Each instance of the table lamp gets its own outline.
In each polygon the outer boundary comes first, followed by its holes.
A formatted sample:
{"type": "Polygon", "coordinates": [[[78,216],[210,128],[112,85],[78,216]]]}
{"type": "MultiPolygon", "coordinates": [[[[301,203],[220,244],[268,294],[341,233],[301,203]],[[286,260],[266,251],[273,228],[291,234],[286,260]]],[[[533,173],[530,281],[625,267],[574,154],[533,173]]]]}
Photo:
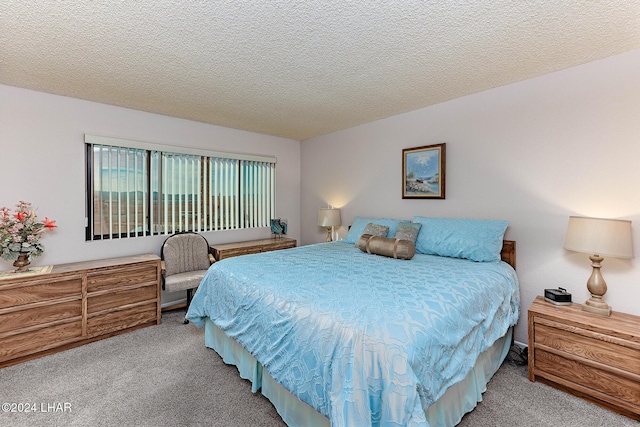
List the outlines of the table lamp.
{"type": "Polygon", "coordinates": [[[340,226],[341,222],[340,209],[326,208],[320,208],[318,214],[318,226],[326,227],[328,232],[326,241],[328,242],[332,241],[332,232],[334,226],[340,226]]]}
{"type": "Polygon", "coordinates": [[[589,254],[593,269],[590,277],[586,283],[591,296],[582,306],[582,310],[606,316],[611,315],[611,307],[602,299],[607,290],[607,285],[601,273],[601,263],[605,256],[620,258],[633,258],[631,227],[631,221],[626,220],[606,219],[570,216],[563,247],[569,250],[589,254]]]}

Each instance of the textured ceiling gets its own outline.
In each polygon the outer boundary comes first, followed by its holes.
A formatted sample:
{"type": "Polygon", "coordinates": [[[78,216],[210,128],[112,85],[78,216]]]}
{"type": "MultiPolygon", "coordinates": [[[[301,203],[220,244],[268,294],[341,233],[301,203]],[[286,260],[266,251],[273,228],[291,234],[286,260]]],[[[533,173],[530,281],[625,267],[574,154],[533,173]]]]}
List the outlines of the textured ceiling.
{"type": "Polygon", "coordinates": [[[212,1],[162,0],[132,1],[97,0],[93,1],[3,0],[0,6],[0,84],[4,84],[283,137],[302,140],[631,50],[640,47],[640,0],[587,1],[567,0],[369,1],[222,0],[212,1]]]}

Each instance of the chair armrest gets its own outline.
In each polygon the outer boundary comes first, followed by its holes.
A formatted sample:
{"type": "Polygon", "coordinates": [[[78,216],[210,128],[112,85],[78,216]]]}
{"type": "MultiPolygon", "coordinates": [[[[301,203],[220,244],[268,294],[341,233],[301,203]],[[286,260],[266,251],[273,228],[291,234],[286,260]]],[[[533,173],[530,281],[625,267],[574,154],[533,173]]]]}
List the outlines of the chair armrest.
{"type": "Polygon", "coordinates": [[[210,263],[211,264],[215,263],[216,261],[213,255],[209,253],[208,255],[210,263]]]}

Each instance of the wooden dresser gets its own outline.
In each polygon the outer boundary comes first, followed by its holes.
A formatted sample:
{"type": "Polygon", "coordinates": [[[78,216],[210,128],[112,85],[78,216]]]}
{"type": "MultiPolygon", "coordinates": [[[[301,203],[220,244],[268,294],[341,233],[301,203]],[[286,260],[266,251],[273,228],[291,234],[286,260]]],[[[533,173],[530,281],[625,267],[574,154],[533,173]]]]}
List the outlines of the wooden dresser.
{"type": "Polygon", "coordinates": [[[0,367],[6,366],[146,326],[161,324],[160,277],[160,259],[155,254],[144,255],[75,263],[54,266],[51,273],[0,279],[0,367]]]}
{"type": "Polygon", "coordinates": [[[570,306],[555,306],[538,296],[528,310],[528,351],[529,355],[528,374],[531,381],[540,381],[640,421],[640,317],[615,311],[608,317],[581,311],[581,304],[574,303],[570,306]]]}
{"type": "Polygon", "coordinates": [[[213,254],[216,261],[236,256],[278,250],[296,247],[297,242],[295,239],[283,237],[275,238],[220,244],[214,244],[210,245],[213,254]]]}

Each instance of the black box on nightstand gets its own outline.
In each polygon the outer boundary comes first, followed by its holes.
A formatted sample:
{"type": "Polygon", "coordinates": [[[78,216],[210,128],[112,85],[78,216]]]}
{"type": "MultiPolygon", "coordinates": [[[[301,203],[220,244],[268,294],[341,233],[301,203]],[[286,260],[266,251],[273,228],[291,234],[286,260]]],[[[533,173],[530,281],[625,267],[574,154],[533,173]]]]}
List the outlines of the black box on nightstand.
{"type": "Polygon", "coordinates": [[[556,289],[545,289],[544,294],[544,299],[549,302],[558,305],[571,305],[572,303],[571,294],[566,291],[566,289],[560,287],[556,289]]]}

